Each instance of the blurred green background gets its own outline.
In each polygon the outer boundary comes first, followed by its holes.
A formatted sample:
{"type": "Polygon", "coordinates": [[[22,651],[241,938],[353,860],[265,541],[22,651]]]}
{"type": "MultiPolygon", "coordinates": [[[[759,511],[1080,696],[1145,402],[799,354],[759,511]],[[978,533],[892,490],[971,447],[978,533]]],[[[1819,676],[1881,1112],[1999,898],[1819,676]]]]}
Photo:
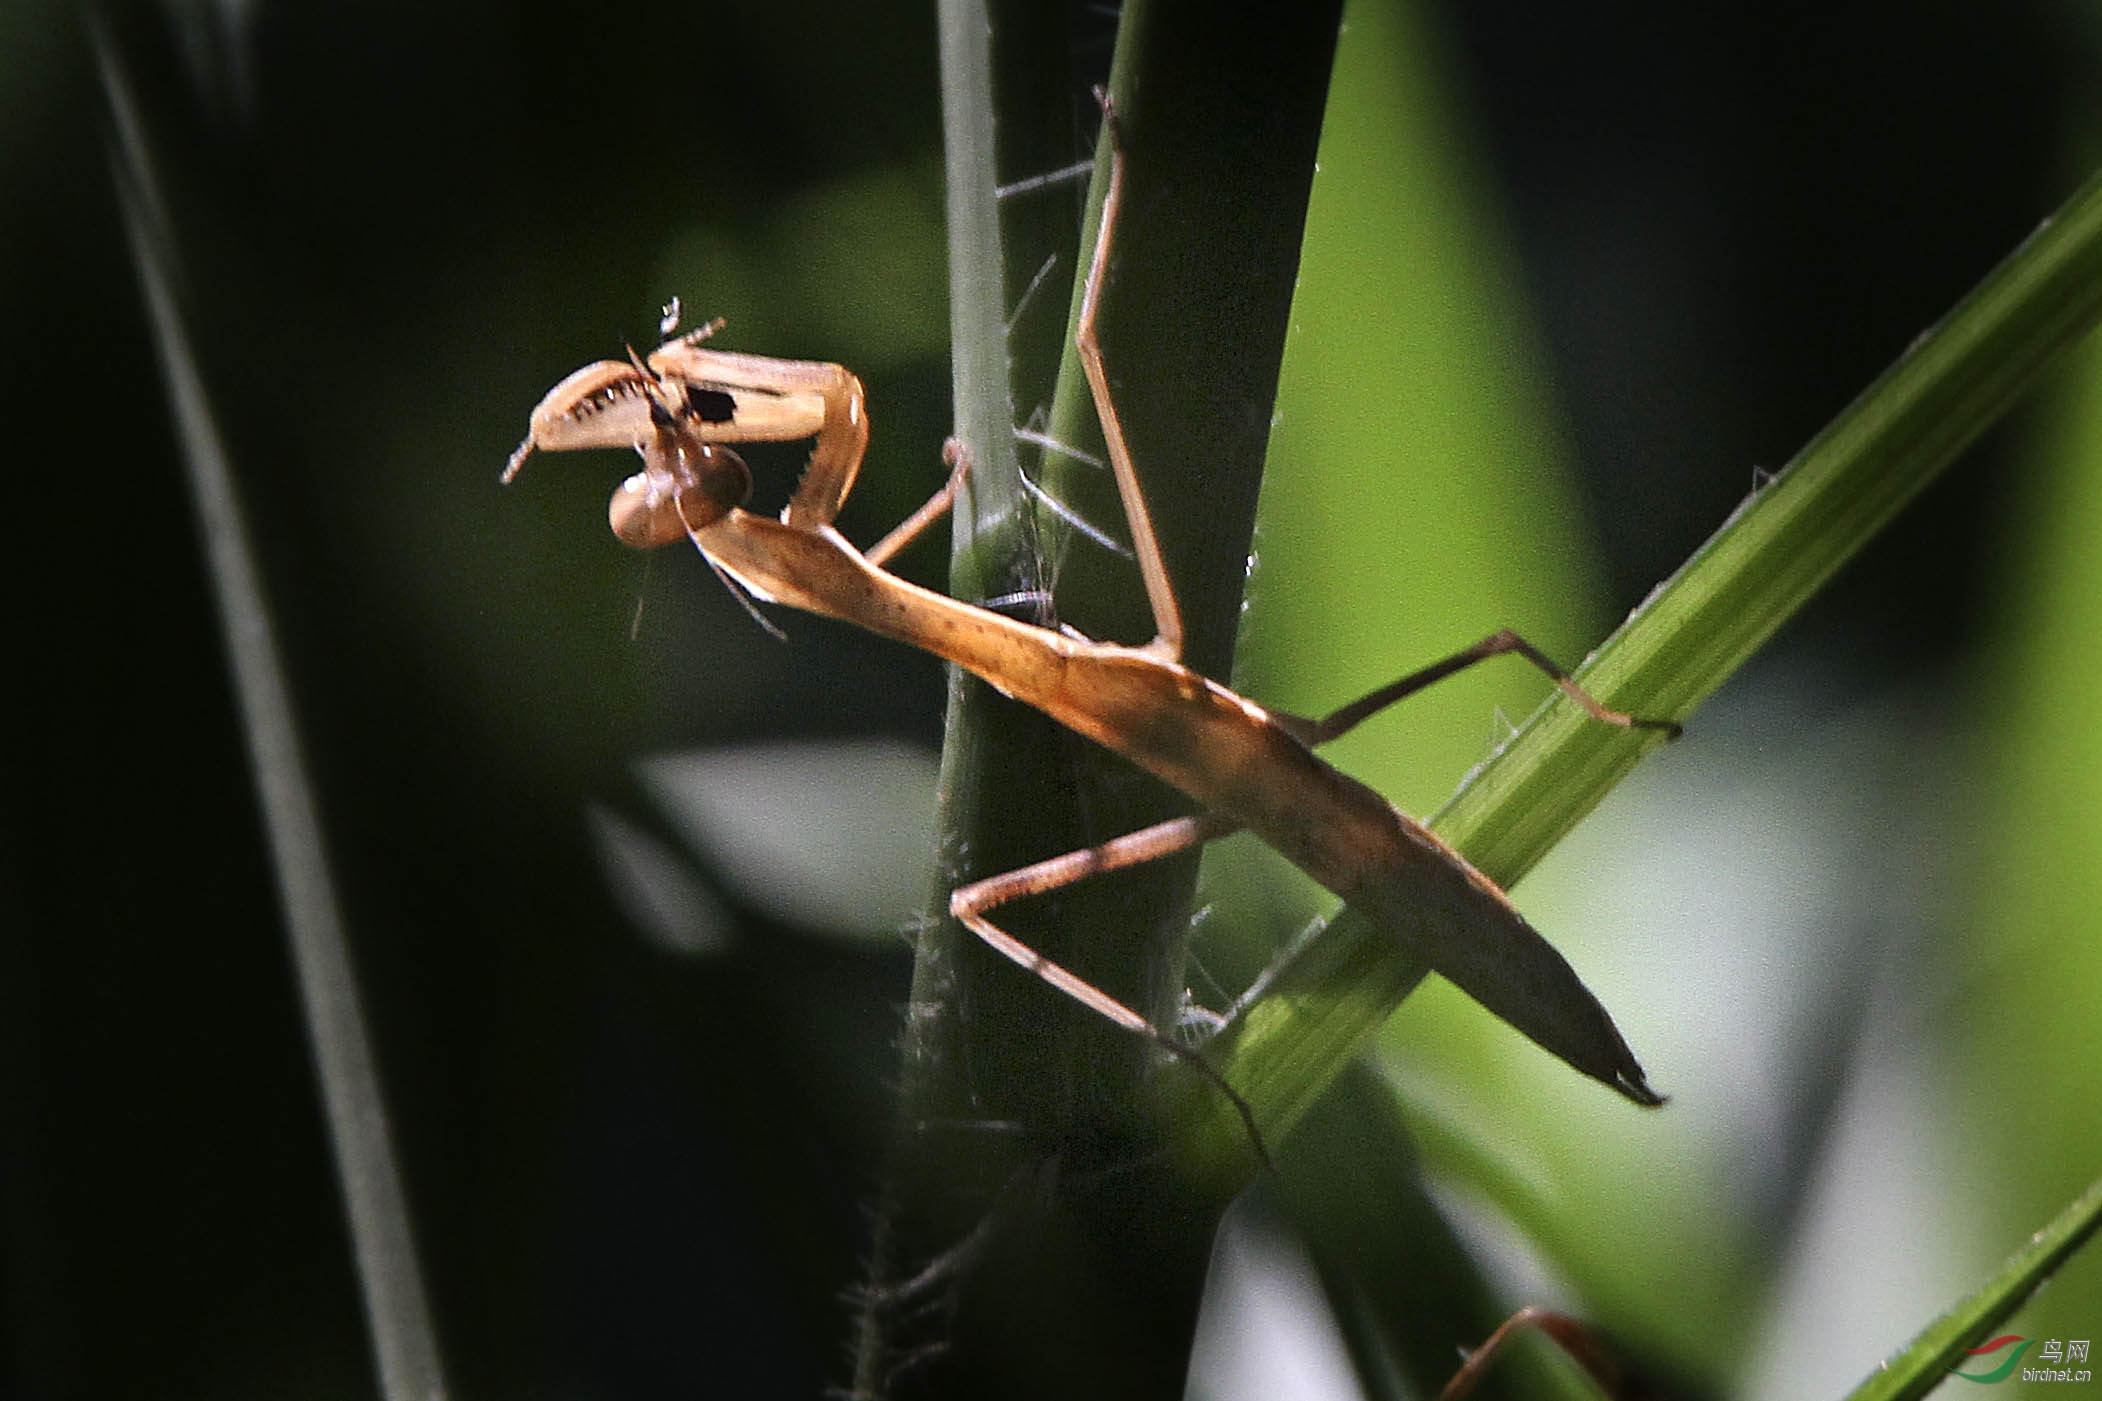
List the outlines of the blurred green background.
{"type": "MultiPolygon", "coordinates": [[[[810,1395],[843,1374],[844,1318],[880,1149],[943,694],[937,665],[841,627],[793,616],[766,638],[690,554],[627,555],[601,528],[612,459],[549,459],[505,492],[493,480],[539,394],[579,363],[651,341],[670,294],[740,349],[845,361],[869,381],[877,444],[843,527],[868,541],[933,489],[949,412],[932,9],[796,2],[605,14],[550,6],[99,7],[22,2],[0,12],[0,323],[12,389],[0,839],[0,1189],[6,1213],[4,1395],[371,1395],[361,1318],[233,701],[111,171],[143,153],[194,348],[259,541],[351,927],[448,1362],[463,1396],[810,1395]]],[[[1686,1396],[1836,1397],[2102,1169],[2102,756],[2086,723],[2102,594],[2102,362],[2088,355],[1938,486],[1516,893],[1617,1014],[1671,1107],[1637,1115],[1434,984],[1389,1026],[1380,1058],[1463,1233],[1513,1299],[1579,1306],[1686,1396]]],[[[2102,26],[2085,6],[1731,5],[1686,12],[1364,0],[1349,11],[1283,377],[1238,679],[1257,698],[1317,712],[1508,622],[1571,662],[2074,186],[2095,153],[2102,26]]],[[[1338,764],[1422,814],[1543,691],[1516,668],[1454,681],[1336,746],[1338,764]]],[[[1281,863],[1228,846],[1191,983],[1207,1001],[1309,905],[1281,863]]],[[[2102,1262],[2081,1258],[2008,1329],[2032,1337],[2102,1333],[2102,1262]]],[[[1089,152],[1114,17],[1076,5],[1067,20],[1075,159],[1089,152]]],[[[1266,1391],[1281,1344],[1200,1381],[1210,1396],[1266,1391]]],[[[756,453],[762,505],[782,499],[800,455],[756,453]]]]}

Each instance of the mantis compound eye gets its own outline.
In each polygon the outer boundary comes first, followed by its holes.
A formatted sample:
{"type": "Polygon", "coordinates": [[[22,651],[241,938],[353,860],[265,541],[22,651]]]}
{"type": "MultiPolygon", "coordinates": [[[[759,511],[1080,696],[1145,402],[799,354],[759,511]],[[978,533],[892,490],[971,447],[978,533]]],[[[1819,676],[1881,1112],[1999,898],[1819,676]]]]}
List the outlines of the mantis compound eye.
{"type": "Polygon", "coordinates": [[[609,502],[609,523],[615,536],[632,548],[651,549],[679,541],[722,518],[749,498],[753,483],[749,467],[735,452],[718,445],[699,443],[684,434],[665,432],[644,449],[645,468],[622,483],[609,502]]]}

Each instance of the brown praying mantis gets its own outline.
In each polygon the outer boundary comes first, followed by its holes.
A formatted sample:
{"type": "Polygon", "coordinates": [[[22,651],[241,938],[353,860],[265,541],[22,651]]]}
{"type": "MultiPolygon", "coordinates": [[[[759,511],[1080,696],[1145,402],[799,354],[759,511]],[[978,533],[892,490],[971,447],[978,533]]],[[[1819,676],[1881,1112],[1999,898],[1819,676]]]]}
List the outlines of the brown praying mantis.
{"type": "Polygon", "coordinates": [[[1678,733],[1676,722],[1632,717],[1599,704],[1533,645],[1506,629],[1316,720],[1265,708],[1182,665],[1183,621],[1113,400],[1095,329],[1123,190],[1123,159],[1109,103],[1110,161],[1106,193],[1074,334],[1157,630],[1152,642],[1132,647],[1022,622],[899,579],[883,566],[948,510],[968,480],[969,456],[953,440],[944,451],[951,475],[927,503],[865,553],[833,527],[864,458],[870,429],[860,380],[839,364],[783,360],[705,348],[719,321],[666,341],[647,356],[591,363],[563,380],[539,404],[501,479],[510,482],[532,452],[633,447],[644,466],[615,490],[608,513],[617,538],[641,550],[689,540],[717,571],[755,598],[846,621],[944,658],[1182,790],[1202,811],[955,889],[949,911],[989,946],[1092,1011],[1194,1063],[1233,1100],[1254,1134],[1252,1111],[1200,1054],[1165,1035],[1135,1010],[1008,934],[988,917],[999,905],[1172,854],[1238,830],[1253,832],[1343,900],[1368,912],[1408,950],[1553,1054],[1644,1106],[1662,1103],[1603,1006],[1497,885],[1426,828],[1313,752],[1405,696],[1489,657],[1515,653],[1546,673],[1568,697],[1605,724],[1678,733]],[[802,478],[778,519],[747,512],[752,474],[728,443],[815,440],[802,478]]]}

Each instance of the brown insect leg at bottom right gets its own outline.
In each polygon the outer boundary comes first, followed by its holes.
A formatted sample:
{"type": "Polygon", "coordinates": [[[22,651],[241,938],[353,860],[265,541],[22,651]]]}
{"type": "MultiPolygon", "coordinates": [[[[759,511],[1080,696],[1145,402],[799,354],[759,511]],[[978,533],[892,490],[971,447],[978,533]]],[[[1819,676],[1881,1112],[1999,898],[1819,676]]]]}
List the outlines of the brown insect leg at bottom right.
{"type": "Polygon", "coordinates": [[[1498,1327],[1482,1345],[1471,1352],[1441,1390],[1436,1401],[1461,1401],[1471,1393],[1502,1350],[1524,1329],[1533,1329],[1559,1346],[1607,1396],[1623,1401],[1630,1396],[1626,1374],[1607,1348],[1587,1326],[1570,1316],[1532,1304],[1519,1310],[1498,1327]]]}

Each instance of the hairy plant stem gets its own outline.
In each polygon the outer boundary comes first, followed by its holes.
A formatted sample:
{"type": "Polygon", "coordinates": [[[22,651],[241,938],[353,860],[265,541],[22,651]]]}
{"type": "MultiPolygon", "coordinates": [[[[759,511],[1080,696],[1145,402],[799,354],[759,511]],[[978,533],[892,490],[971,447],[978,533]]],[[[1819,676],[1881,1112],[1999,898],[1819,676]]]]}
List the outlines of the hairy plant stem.
{"type": "MultiPolygon", "coordinates": [[[[945,844],[934,911],[919,942],[902,1065],[900,1125],[857,1342],[856,1387],[861,1394],[1157,1396],[1181,1389],[1218,1203],[1188,1195],[1158,1147],[1147,1096],[1152,1052],[989,953],[946,918],[946,893],[957,884],[1120,834],[1180,808],[1180,800],[1113,757],[963,677],[953,680],[942,795],[945,844]]],[[[1333,4],[1247,26],[1192,0],[1141,0],[1123,7],[1110,83],[1124,120],[1131,181],[1101,327],[1106,353],[1192,634],[1192,663],[1223,674],[1230,652],[1337,20],[1333,4]]],[[[1047,570],[1037,514],[1024,508],[1011,433],[1017,416],[1034,421],[1044,382],[1010,389],[1006,367],[1055,364],[1044,348],[1071,339],[1042,293],[1007,324],[1048,247],[1060,250],[1059,283],[1081,265],[1070,192],[995,210],[993,187],[1071,161],[1045,158],[1063,135],[1098,124],[1083,82],[1045,77],[1040,55],[1062,59],[1067,45],[1028,34],[1029,8],[947,0],[941,23],[950,189],[956,431],[975,461],[969,524],[958,529],[952,588],[961,598],[1034,598],[1056,576],[1056,615],[1094,636],[1144,641],[1151,626],[1121,609],[1138,588],[1130,563],[1081,544],[1047,570]]],[[[1001,912],[1012,931],[1118,995],[1161,1011],[1181,984],[1181,945],[1195,861],[1180,860],[1001,912]]],[[[1043,464],[1055,494],[1095,524],[1119,523],[1112,489],[1057,459],[1043,464]]],[[[1048,415],[1052,436],[1083,445],[1097,441],[1070,364],[1048,415]]]]}

